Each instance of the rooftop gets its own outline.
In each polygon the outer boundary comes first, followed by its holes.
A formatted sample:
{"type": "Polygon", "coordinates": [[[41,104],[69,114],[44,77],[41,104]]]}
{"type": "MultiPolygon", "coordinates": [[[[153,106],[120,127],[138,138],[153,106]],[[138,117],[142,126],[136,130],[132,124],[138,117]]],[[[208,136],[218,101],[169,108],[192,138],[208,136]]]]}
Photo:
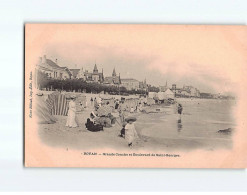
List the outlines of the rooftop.
{"type": "Polygon", "coordinates": [[[131,78],[121,78],[121,81],[130,82],[140,82],[138,80],[131,78]]]}
{"type": "Polygon", "coordinates": [[[59,69],[65,69],[61,67],[56,64],[56,63],[49,59],[46,59],[46,63],[50,65],[51,67],[59,69]]]}
{"type": "Polygon", "coordinates": [[[78,73],[79,73],[80,69],[69,69],[72,74],[73,77],[77,77],[78,73]]]}

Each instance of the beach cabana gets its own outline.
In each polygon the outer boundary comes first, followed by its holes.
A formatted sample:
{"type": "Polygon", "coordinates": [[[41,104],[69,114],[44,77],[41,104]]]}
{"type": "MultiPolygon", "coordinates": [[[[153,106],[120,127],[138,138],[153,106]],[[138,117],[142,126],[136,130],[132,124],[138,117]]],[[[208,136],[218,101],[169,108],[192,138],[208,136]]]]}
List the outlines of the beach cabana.
{"type": "Polygon", "coordinates": [[[164,93],[165,100],[166,99],[170,99],[168,98],[174,99],[175,98],[175,94],[169,89],[167,89],[164,93]]]}
{"type": "Polygon", "coordinates": [[[158,100],[162,101],[163,100],[165,99],[165,92],[158,92],[158,100]]]}
{"type": "Polygon", "coordinates": [[[68,108],[69,99],[65,97],[67,96],[58,92],[54,92],[51,94],[49,94],[47,99],[46,102],[49,109],[50,114],[55,115],[62,115],[67,116],[69,107],[68,108]]]}
{"type": "Polygon", "coordinates": [[[148,98],[153,98],[157,96],[157,93],[155,92],[149,92],[148,94],[148,98]]]}
{"type": "Polygon", "coordinates": [[[50,114],[49,110],[43,96],[36,96],[35,98],[36,102],[35,107],[35,114],[37,117],[37,123],[40,124],[52,124],[56,122],[56,118],[50,114]]]}
{"type": "Polygon", "coordinates": [[[148,98],[147,101],[147,105],[154,105],[155,104],[155,100],[152,98],[148,98]]]}
{"type": "Polygon", "coordinates": [[[100,107],[99,107],[98,111],[97,109],[98,116],[109,116],[107,115],[112,113],[112,109],[109,105],[105,105],[100,107]]]}

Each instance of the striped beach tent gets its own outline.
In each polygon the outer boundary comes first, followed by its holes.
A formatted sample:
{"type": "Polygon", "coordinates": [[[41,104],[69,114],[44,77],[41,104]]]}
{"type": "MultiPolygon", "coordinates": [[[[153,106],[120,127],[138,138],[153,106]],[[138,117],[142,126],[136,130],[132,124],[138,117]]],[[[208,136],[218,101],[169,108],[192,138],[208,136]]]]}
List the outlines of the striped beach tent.
{"type": "Polygon", "coordinates": [[[35,115],[36,113],[37,119],[37,123],[40,124],[51,124],[55,123],[57,119],[53,116],[51,115],[49,111],[46,103],[44,99],[43,100],[43,96],[36,96],[35,115]]]}
{"type": "Polygon", "coordinates": [[[48,107],[51,114],[54,115],[62,115],[67,116],[69,107],[68,106],[69,101],[64,94],[62,94],[58,92],[54,92],[54,93],[48,95],[48,97],[46,101],[48,107]]]}

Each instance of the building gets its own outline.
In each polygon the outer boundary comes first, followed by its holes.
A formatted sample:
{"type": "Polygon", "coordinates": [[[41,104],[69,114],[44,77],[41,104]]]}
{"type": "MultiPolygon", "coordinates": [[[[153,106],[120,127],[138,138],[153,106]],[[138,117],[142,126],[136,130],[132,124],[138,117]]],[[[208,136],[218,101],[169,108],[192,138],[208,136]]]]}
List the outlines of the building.
{"type": "Polygon", "coordinates": [[[171,90],[175,95],[177,97],[194,97],[199,98],[200,96],[200,91],[196,88],[192,86],[188,86],[184,85],[183,88],[177,88],[176,84],[173,84],[171,90]]]}
{"type": "Polygon", "coordinates": [[[144,81],[140,82],[139,83],[139,89],[147,91],[148,90],[148,86],[146,82],[146,78],[144,81]]]}
{"type": "Polygon", "coordinates": [[[104,79],[103,70],[103,68],[101,73],[99,73],[96,63],[93,70],[93,72],[88,72],[88,70],[85,70],[84,74],[85,76],[85,80],[89,82],[92,82],[103,83],[104,79]]]}
{"type": "Polygon", "coordinates": [[[113,85],[119,86],[121,83],[120,74],[119,72],[119,76],[117,76],[115,68],[114,67],[112,74],[112,76],[106,77],[105,76],[103,84],[107,85],[111,85],[115,86],[113,85]]]}
{"type": "Polygon", "coordinates": [[[79,69],[69,69],[72,75],[71,78],[74,79],[81,79],[85,80],[85,75],[83,71],[83,68],[79,69]]]}
{"type": "Polygon", "coordinates": [[[190,97],[200,97],[200,91],[196,88],[192,86],[184,86],[183,89],[184,91],[188,92],[190,97]]]}
{"type": "Polygon", "coordinates": [[[166,86],[159,86],[159,92],[165,92],[167,88],[166,86]]]}
{"type": "Polygon", "coordinates": [[[72,74],[71,79],[76,79],[79,71],[81,70],[79,69],[69,69],[71,73],[72,74]]]}
{"type": "Polygon", "coordinates": [[[124,87],[128,90],[138,90],[139,88],[139,81],[135,79],[131,78],[126,78],[128,79],[121,79],[121,87],[124,87]]]}
{"type": "Polygon", "coordinates": [[[166,80],[166,85],[164,86],[159,86],[159,92],[164,92],[168,89],[167,82],[166,80]]]}
{"type": "Polygon", "coordinates": [[[60,67],[57,63],[57,58],[55,62],[50,59],[47,59],[45,54],[44,56],[39,58],[39,62],[36,65],[36,71],[40,71],[46,74],[47,76],[47,77],[55,79],[70,79],[72,75],[70,71],[67,67],[60,67]]]}
{"type": "Polygon", "coordinates": [[[200,96],[202,98],[208,99],[212,99],[213,97],[214,96],[210,93],[201,93],[200,96]]]}
{"type": "Polygon", "coordinates": [[[196,88],[192,87],[194,88],[191,88],[190,93],[191,97],[200,97],[200,91],[196,88]]]}
{"type": "Polygon", "coordinates": [[[171,91],[175,94],[175,98],[177,95],[177,97],[181,96],[181,88],[177,88],[176,84],[172,84],[172,86],[171,91]]]}
{"type": "Polygon", "coordinates": [[[172,84],[172,90],[176,90],[177,86],[176,88],[176,84],[172,84]]]}
{"type": "Polygon", "coordinates": [[[183,89],[179,91],[179,94],[183,97],[191,97],[190,92],[186,90],[183,89]]]}
{"type": "Polygon", "coordinates": [[[196,97],[200,98],[200,92],[196,87],[196,97]]]}

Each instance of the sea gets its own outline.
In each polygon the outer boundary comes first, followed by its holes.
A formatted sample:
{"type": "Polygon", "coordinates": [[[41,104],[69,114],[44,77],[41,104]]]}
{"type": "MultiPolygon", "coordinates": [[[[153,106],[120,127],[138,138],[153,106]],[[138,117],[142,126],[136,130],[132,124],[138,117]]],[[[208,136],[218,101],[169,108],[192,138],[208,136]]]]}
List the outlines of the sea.
{"type": "Polygon", "coordinates": [[[177,99],[177,101],[183,105],[183,111],[181,117],[177,114],[177,108],[175,105],[165,106],[160,105],[164,112],[158,113],[153,113],[145,114],[138,116],[138,120],[136,122],[136,128],[141,135],[154,139],[163,140],[171,139],[196,140],[200,142],[200,140],[204,142],[213,143],[212,145],[216,145],[220,142],[230,144],[232,140],[232,135],[234,132],[236,125],[236,121],[234,117],[234,110],[236,106],[237,100],[205,99],[177,99]],[[220,133],[217,131],[227,129],[231,127],[232,133],[220,133]]]}

